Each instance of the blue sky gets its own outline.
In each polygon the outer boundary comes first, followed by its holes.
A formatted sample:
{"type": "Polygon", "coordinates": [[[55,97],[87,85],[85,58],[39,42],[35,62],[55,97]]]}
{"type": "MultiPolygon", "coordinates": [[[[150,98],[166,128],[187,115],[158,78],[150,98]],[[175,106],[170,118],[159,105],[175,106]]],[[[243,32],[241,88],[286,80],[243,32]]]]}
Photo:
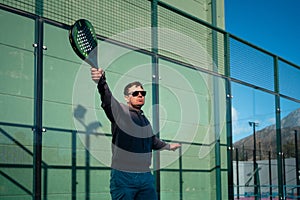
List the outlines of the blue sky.
{"type": "MultiPolygon", "coordinates": [[[[300,66],[300,10],[300,0],[225,0],[225,30],[230,33],[259,47],[283,58],[299,66],[300,66]]],[[[233,98],[233,122],[234,136],[233,140],[236,141],[248,135],[252,134],[252,129],[249,125],[248,120],[259,122],[258,130],[274,123],[275,118],[274,111],[274,100],[273,96],[253,89],[241,86],[238,84],[232,84],[233,98]]],[[[288,101],[282,101],[282,107],[284,107],[286,112],[282,114],[282,118],[291,111],[299,107],[299,104],[295,104],[288,101]]]]}
{"type": "Polygon", "coordinates": [[[299,66],[300,66],[300,11],[300,0],[225,0],[225,30],[234,35],[281,57],[299,66]]]}

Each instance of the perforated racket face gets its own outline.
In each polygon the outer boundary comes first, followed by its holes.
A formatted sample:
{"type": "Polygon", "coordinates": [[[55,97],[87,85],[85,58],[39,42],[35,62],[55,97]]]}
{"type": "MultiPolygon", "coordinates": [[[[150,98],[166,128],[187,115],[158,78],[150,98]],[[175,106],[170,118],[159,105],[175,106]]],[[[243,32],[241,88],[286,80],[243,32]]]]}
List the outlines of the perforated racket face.
{"type": "Polygon", "coordinates": [[[97,57],[96,59],[97,53],[97,40],[95,31],[92,25],[89,21],[84,19],[81,19],[76,21],[72,27],[71,26],[69,37],[71,44],[74,50],[79,57],[84,60],[90,64],[94,65],[98,63],[96,63],[97,57]]]}

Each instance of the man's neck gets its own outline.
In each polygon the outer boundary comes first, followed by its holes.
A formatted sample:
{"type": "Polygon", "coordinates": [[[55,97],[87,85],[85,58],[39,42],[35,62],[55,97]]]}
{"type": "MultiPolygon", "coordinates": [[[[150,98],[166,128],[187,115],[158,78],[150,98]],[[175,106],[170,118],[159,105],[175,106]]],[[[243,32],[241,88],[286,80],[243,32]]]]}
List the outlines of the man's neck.
{"type": "Polygon", "coordinates": [[[127,105],[132,109],[137,111],[141,111],[142,106],[134,106],[130,104],[127,105]]]}

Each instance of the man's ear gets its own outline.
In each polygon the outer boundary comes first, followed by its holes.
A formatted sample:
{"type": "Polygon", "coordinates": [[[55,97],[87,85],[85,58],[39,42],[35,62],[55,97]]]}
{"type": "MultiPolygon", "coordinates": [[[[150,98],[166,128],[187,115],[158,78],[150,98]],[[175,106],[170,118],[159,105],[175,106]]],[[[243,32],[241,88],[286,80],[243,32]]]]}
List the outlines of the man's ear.
{"type": "Polygon", "coordinates": [[[127,95],[125,95],[124,98],[127,103],[130,101],[129,98],[129,96],[127,95]]]}

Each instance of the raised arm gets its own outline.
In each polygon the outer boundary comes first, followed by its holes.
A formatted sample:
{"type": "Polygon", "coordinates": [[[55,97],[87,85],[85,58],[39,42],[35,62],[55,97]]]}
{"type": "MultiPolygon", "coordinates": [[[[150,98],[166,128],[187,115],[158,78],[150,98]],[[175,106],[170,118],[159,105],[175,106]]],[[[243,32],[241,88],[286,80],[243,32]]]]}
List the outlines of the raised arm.
{"type": "Polygon", "coordinates": [[[106,114],[106,115],[111,122],[115,122],[115,118],[117,117],[118,113],[117,111],[116,113],[116,109],[119,109],[120,105],[119,104],[113,96],[106,81],[105,73],[104,73],[103,69],[99,68],[100,69],[92,68],[91,69],[91,77],[94,82],[97,83],[98,92],[99,92],[101,99],[101,106],[104,110],[106,114]],[[113,109],[115,109],[115,112],[113,112],[113,109]]]}

